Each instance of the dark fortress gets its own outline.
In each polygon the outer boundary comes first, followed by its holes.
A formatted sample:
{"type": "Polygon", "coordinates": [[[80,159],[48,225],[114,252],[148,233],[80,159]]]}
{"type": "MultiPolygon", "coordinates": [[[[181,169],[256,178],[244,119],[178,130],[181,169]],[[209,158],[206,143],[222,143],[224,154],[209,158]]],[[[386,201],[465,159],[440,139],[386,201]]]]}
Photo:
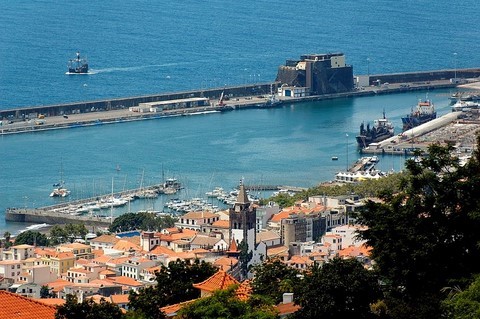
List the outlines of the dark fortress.
{"type": "Polygon", "coordinates": [[[310,95],[317,95],[349,92],[354,89],[354,84],[353,67],[345,63],[345,57],[343,53],[329,53],[327,54],[312,54],[302,55],[299,60],[287,60],[285,65],[279,67],[276,81],[283,84],[293,87],[305,87],[309,89],[310,95]]]}

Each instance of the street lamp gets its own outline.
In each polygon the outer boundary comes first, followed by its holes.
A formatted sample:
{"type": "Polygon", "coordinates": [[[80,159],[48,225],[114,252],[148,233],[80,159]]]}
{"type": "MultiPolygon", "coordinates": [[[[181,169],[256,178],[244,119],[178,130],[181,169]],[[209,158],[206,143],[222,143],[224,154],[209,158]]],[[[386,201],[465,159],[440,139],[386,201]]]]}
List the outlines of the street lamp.
{"type": "Polygon", "coordinates": [[[455,52],[453,53],[454,57],[454,79],[456,83],[457,80],[457,53],[455,52]]]}
{"type": "Polygon", "coordinates": [[[370,72],[369,69],[370,58],[367,58],[367,75],[368,77],[370,72]]]}
{"type": "Polygon", "coordinates": [[[348,136],[349,136],[347,132],[346,134],[346,171],[348,171],[349,162],[348,157],[348,136]]]}

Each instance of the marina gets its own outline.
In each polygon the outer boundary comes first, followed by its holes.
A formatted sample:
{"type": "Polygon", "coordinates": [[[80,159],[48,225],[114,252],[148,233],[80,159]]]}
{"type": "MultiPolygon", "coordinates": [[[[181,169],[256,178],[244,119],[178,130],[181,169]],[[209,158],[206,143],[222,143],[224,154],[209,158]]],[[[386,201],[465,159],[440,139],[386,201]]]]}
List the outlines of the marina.
{"type": "Polygon", "coordinates": [[[162,194],[166,194],[170,195],[174,194],[182,188],[181,184],[176,179],[170,178],[161,184],[151,185],[135,189],[88,198],[60,203],[55,205],[29,209],[25,208],[8,208],[6,211],[5,220],[12,222],[37,223],[60,224],[80,222],[84,222],[88,225],[103,224],[110,224],[114,218],[113,213],[113,208],[129,205],[134,201],[138,199],[155,198],[162,194]]]}
{"type": "MultiPolygon", "coordinates": [[[[111,4],[100,2],[67,6],[54,2],[33,1],[26,6],[14,1],[4,3],[5,31],[0,110],[3,129],[20,125],[25,110],[45,115],[44,119],[33,117],[26,121],[31,131],[1,136],[0,229],[13,231],[28,226],[4,221],[4,213],[7,207],[32,208],[109,193],[111,179],[126,180],[125,189],[139,188],[140,172],[145,168],[149,180],[144,184],[154,184],[161,180],[160,168],[162,164],[186,186],[185,198],[200,197],[218,185],[228,191],[242,176],[250,184],[294,185],[309,187],[328,180],[359,158],[354,137],[361,122],[378,118],[384,108],[398,133],[401,129],[401,117],[408,113],[412,105],[428,91],[439,116],[451,112],[449,96],[461,89],[449,78],[476,78],[479,74],[466,68],[478,68],[480,60],[472,46],[479,37],[466,17],[464,7],[445,2],[431,3],[433,19],[417,19],[405,12],[422,12],[424,5],[416,2],[405,3],[401,10],[391,10],[390,4],[378,3],[375,10],[369,10],[371,4],[363,2],[306,4],[311,10],[306,11],[287,3],[276,3],[276,10],[271,10],[271,3],[249,2],[230,3],[224,14],[211,16],[225,3],[188,3],[188,9],[180,3],[149,3],[149,10],[132,2],[119,2],[116,10],[111,10],[111,4]],[[193,91],[217,101],[223,89],[231,104],[244,101],[244,97],[268,96],[280,63],[303,54],[320,50],[343,50],[363,86],[351,96],[347,95],[298,100],[294,97],[274,108],[258,109],[252,108],[192,116],[173,116],[156,120],[135,120],[115,123],[115,113],[159,96],[166,101],[185,97],[193,91]],[[69,197],[50,198],[52,183],[58,179],[58,166],[52,165],[63,157],[69,197]],[[89,75],[66,75],[66,62],[78,52],[89,58],[89,75]],[[411,53],[411,34],[422,34],[422,49],[411,53]],[[41,129],[57,118],[71,125],[66,129],[41,129]],[[300,18],[306,22],[278,30],[278,21],[296,21],[300,18]],[[167,10],[173,14],[159,23],[152,23],[167,10]],[[444,79],[443,87],[434,85],[431,78],[444,79]],[[305,30],[307,23],[318,25],[317,30],[305,30]],[[262,18],[250,12],[253,5],[262,18]],[[92,123],[81,126],[89,115],[92,123]],[[383,85],[388,82],[388,87],[376,86],[377,79],[383,85]],[[243,25],[244,32],[237,32],[238,25],[243,25]],[[111,122],[102,119],[111,115],[111,122]],[[338,21],[353,21],[339,25],[338,21]]],[[[385,142],[385,155],[380,148],[376,153],[381,159],[377,167],[383,171],[401,170],[404,156],[393,155],[385,142]]],[[[132,210],[153,210],[153,199],[132,202],[132,210]]],[[[154,205],[163,208],[163,194],[154,205]]],[[[115,187],[122,190],[121,183],[115,182],[115,187]]]]}

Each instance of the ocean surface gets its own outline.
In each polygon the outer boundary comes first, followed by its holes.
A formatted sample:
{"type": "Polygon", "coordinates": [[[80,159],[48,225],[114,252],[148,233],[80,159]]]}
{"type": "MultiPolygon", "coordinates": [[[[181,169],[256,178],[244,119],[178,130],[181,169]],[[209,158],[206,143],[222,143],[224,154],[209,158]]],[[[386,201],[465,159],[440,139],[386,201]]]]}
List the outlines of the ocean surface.
{"type": "MultiPolygon", "coordinates": [[[[279,66],[306,53],[344,52],[356,75],[474,67],[480,67],[480,34],[468,13],[480,11],[480,2],[467,0],[458,5],[448,1],[404,1],[400,4],[389,1],[304,1],[298,6],[287,2],[253,1],[229,2],[214,0],[206,2],[190,1],[175,2],[131,0],[64,2],[49,0],[15,1],[0,2],[0,109],[160,93],[274,81],[279,66]],[[66,75],[66,63],[77,51],[88,58],[91,70],[89,75],[66,75]]],[[[354,138],[361,122],[378,118],[384,110],[400,132],[401,120],[427,91],[401,94],[288,105],[273,109],[250,110],[128,123],[0,137],[0,237],[6,230],[15,232],[26,226],[3,221],[6,207],[36,207],[55,203],[49,196],[53,184],[62,178],[72,192],[70,200],[110,192],[112,187],[117,190],[161,182],[164,177],[177,177],[186,187],[179,196],[200,197],[216,186],[232,188],[243,178],[247,184],[277,184],[309,187],[331,178],[359,157],[354,138]],[[339,156],[339,161],[332,161],[331,156],[339,156]]],[[[448,112],[448,91],[427,92],[441,114],[448,112]]],[[[386,170],[403,168],[403,157],[381,157],[380,167],[386,170]]],[[[137,203],[138,209],[161,209],[163,199],[155,203],[137,203]]]]}

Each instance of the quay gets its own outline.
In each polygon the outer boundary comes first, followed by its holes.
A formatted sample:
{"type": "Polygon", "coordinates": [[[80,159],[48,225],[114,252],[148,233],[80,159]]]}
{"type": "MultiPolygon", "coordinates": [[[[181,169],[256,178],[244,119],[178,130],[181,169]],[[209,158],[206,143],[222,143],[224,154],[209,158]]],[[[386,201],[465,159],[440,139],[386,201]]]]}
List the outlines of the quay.
{"type": "Polygon", "coordinates": [[[306,188],[293,186],[277,185],[244,185],[245,189],[249,191],[273,191],[284,190],[292,192],[300,192],[308,189],[306,188]]]}
{"type": "Polygon", "coordinates": [[[108,205],[110,199],[117,198],[122,198],[129,197],[128,202],[132,201],[138,198],[148,198],[165,193],[172,194],[178,190],[179,184],[172,188],[164,184],[157,184],[135,189],[128,190],[79,200],[65,202],[54,205],[30,209],[26,208],[6,208],[5,220],[12,222],[38,223],[57,224],[80,223],[91,226],[109,226],[113,221],[114,217],[101,214],[100,208],[95,212],[91,210],[81,214],[79,212],[86,204],[99,203],[106,203],[103,211],[114,208],[114,204],[108,205]]]}
{"type": "MultiPolygon", "coordinates": [[[[456,154],[460,159],[464,159],[470,156],[473,150],[476,146],[476,136],[480,131],[480,109],[468,109],[460,112],[452,112],[403,132],[378,143],[371,144],[367,147],[360,150],[360,153],[376,155],[387,154],[392,155],[411,156],[418,152],[425,154],[428,147],[433,143],[437,143],[441,144],[450,143],[456,148],[456,154]]],[[[480,82],[461,85],[461,87],[472,89],[480,89],[480,82]]]]}
{"type": "Polygon", "coordinates": [[[460,81],[451,81],[454,75],[462,79],[477,79],[480,75],[480,68],[449,70],[358,76],[356,88],[347,92],[297,96],[279,96],[275,94],[276,100],[272,101],[273,92],[277,92],[281,86],[281,82],[274,82],[183,92],[95,101],[0,110],[0,135],[4,135],[22,133],[108,124],[151,119],[159,119],[167,117],[215,113],[245,108],[259,108],[274,107],[294,103],[366,96],[423,90],[432,90],[458,87],[460,81]],[[140,105],[163,104],[153,112],[143,111],[140,105]],[[199,101],[205,102],[200,105],[199,101]]]}

